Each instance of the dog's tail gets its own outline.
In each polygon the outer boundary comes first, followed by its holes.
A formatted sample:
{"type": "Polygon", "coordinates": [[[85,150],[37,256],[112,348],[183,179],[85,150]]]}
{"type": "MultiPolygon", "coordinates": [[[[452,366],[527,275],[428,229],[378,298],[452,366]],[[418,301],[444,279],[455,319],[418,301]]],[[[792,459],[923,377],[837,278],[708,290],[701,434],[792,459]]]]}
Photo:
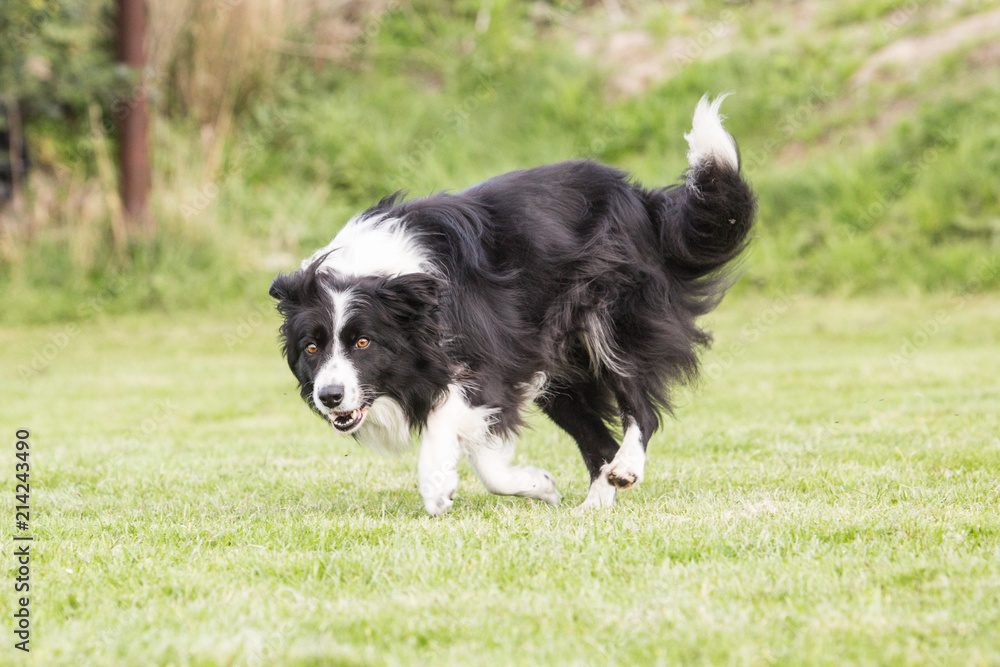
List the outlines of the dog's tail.
{"type": "Polygon", "coordinates": [[[706,95],[699,101],[694,114],[692,131],[684,135],[689,144],[687,182],[659,192],[664,196],[660,217],[660,238],[667,263],[680,278],[694,279],[715,273],[740,254],[747,245],[756,210],[756,198],[750,187],[741,177],[739,154],[735,141],[722,125],[719,108],[726,95],[721,95],[710,103],[706,95]]]}

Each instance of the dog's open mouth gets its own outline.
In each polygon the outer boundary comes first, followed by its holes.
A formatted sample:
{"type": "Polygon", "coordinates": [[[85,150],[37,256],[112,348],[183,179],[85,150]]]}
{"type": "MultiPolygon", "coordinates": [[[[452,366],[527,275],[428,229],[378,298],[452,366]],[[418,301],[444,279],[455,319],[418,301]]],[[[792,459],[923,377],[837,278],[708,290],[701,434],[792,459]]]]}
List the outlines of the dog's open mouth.
{"type": "Polygon", "coordinates": [[[359,427],[365,419],[368,411],[368,406],[348,412],[342,412],[334,411],[330,413],[329,419],[333,427],[337,430],[343,433],[350,433],[359,427]]]}

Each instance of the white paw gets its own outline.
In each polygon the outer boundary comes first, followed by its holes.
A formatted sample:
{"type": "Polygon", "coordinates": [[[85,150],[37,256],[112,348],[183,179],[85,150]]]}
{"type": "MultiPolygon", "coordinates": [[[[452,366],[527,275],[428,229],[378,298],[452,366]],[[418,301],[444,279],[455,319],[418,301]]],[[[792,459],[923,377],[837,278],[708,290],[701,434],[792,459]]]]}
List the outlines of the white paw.
{"type": "Polygon", "coordinates": [[[449,511],[453,505],[457,490],[453,490],[446,494],[436,495],[424,498],[424,506],[426,511],[432,516],[438,517],[443,515],[449,511]]]}
{"type": "Polygon", "coordinates": [[[626,489],[638,484],[642,481],[643,475],[644,461],[628,460],[630,459],[620,460],[616,459],[602,467],[602,473],[611,485],[618,488],[626,489]]]}
{"type": "Polygon", "coordinates": [[[614,503],[616,492],[616,488],[607,482],[606,475],[603,470],[599,477],[593,481],[588,495],[584,501],[574,509],[574,513],[579,514],[585,513],[593,510],[611,507],[614,503]]]}
{"type": "Polygon", "coordinates": [[[529,467],[525,469],[533,475],[533,487],[521,495],[541,500],[553,506],[559,505],[561,497],[558,491],[554,477],[548,472],[539,468],[529,467]]]}
{"type": "Polygon", "coordinates": [[[611,485],[618,488],[626,489],[642,482],[646,456],[640,430],[633,420],[629,420],[622,443],[613,460],[602,467],[601,471],[611,485]]]}

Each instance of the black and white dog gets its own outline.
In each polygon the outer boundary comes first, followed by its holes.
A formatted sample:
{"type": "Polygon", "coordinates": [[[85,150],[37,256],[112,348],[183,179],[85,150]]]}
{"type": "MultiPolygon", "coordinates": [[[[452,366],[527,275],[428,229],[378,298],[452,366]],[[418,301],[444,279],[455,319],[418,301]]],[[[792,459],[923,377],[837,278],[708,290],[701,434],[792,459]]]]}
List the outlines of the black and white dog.
{"type": "Polygon", "coordinates": [[[451,508],[458,483],[457,464],[464,454],[489,492],[540,499],[554,505],[560,500],[553,477],[542,469],[510,465],[524,409],[532,402],[578,442],[592,485],[581,509],[611,506],[617,491],[642,481],[648,440],[659,424],[658,410],[671,410],[670,386],[693,379],[698,369],[697,350],[711,341],[694,320],[717,305],[728,284],[723,268],[745,248],[756,209],[754,193],[740,175],[739,150],[718,116],[722,96],[711,103],[704,97],[695,109],[685,183],[647,190],[616,169],[589,161],[572,161],[504,174],[456,194],[439,194],[402,202],[397,192],[348,222],[331,243],[303,262],[298,271],[275,278],[270,291],[282,316],[283,350],[307,403],[337,430],[380,452],[400,451],[420,434],[419,487],[427,512],[439,516],[451,508]],[[619,420],[624,431],[620,446],[607,424],[619,420]]]}

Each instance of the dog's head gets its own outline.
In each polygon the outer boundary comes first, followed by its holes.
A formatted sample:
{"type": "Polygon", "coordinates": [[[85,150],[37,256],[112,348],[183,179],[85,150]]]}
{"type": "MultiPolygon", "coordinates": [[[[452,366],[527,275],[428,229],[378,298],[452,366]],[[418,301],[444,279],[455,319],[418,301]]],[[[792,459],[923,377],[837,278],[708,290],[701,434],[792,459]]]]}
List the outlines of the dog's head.
{"type": "Polygon", "coordinates": [[[396,277],[346,277],[311,266],[290,274],[278,275],[269,290],[284,318],[280,331],[286,359],[298,381],[303,399],[339,432],[352,434],[362,426],[375,399],[390,397],[404,410],[413,426],[423,423],[435,398],[447,384],[449,375],[442,345],[442,334],[438,314],[440,282],[428,274],[408,274],[396,277]]]}

